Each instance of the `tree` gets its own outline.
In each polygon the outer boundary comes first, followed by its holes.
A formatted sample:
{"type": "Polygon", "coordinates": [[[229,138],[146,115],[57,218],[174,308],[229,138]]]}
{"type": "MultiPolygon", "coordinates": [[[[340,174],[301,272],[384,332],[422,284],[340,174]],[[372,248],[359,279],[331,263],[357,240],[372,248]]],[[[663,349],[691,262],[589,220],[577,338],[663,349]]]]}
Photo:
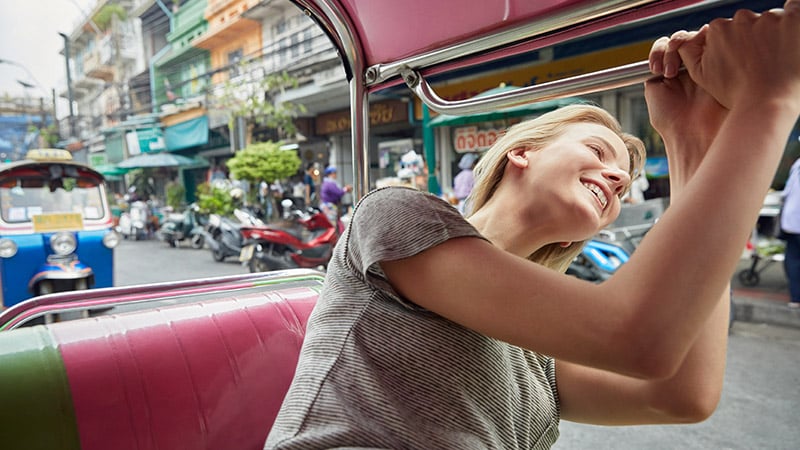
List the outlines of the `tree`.
{"type": "MultiPolygon", "coordinates": [[[[226,164],[230,170],[231,178],[248,182],[251,187],[255,185],[256,189],[247,189],[251,194],[250,200],[253,201],[259,184],[263,181],[267,183],[267,190],[266,201],[272,203],[272,194],[269,186],[276,181],[286,179],[297,173],[300,168],[302,162],[294,150],[281,150],[281,144],[272,142],[250,144],[242,150],[237,151],[234,157],[228,160],[226,164]]],[[[270,210],[275,211],[275,207],[270,210]]]]}
{"type": "Polygon", "coordinates": [[[290,88],[296,88],[300,82],[285,71],[277,73],[268,73],[255,61],[241,62],[234,70],[240,75],[235,77],[231,76],[223,85],[212,93],[211,99],[213,107],[227,111],[229,115],[229,129],[232,137],[237,118],[244,118],[248,124],[248,136],[254,124],[276,129],[279,137],[286,139],[293,138],[297,131],[293,120],[299,114],[305,112],[305,106],[288,102],[277,102],[276,97],[290,88]]]}

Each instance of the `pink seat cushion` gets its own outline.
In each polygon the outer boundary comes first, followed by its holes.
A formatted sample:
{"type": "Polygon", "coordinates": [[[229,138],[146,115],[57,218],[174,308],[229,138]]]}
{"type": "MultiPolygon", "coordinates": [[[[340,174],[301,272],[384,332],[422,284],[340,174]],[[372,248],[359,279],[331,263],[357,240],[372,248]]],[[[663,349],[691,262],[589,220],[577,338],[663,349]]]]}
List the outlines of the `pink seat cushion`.
{"type": "Polygon", "coordinates": [[[72,395],[82,450],[117,449],[261,449],[293,376],[308,317],[316,301],[317,292],[311,288],[299,287],[121,315],[101,317],[91,321],[66,322],[52,330],[60,346],[72,395]]]}

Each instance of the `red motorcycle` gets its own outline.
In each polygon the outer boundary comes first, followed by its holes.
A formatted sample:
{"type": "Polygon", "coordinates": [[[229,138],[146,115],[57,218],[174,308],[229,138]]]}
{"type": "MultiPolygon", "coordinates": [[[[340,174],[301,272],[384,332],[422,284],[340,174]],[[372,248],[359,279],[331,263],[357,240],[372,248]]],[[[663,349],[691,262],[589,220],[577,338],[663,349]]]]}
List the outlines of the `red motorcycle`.
{"type": "Polygon", "coordinates": [[[282,222],[251,226],[243,226],[240,230],[245,243],[240,254],[240,261],[248,265],[250,272],[260,272],[298,268],[326,268],[335,245],[344,228],[342,221],[338,219],[336,227],[331,223],[324,213],[317,209],[311,208],[304,210],[297,208],[291,200],[285,199],[282,203],[284,210],[284,218],[282,222]]]}

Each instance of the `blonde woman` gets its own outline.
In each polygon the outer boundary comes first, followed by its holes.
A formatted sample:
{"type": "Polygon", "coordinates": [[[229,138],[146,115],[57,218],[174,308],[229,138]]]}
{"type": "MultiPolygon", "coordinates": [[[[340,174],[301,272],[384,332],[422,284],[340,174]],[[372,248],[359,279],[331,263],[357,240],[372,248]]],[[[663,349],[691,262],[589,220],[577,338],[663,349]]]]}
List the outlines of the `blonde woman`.
{"type": "Polygon", "coordinates": [[[650,57],[652,72],[665,78],[647,83],[646,94],[652,123],[664,139],[670,164],[672,204],[630,258],[606,283],[594,284],[561,274],[583,242],[618,217],[621,199],[642,164],[642,142],[624,133],[610,114],[589,105],[571,106],[514,127],[481,158],[471,199],[474,212],[466,219],[441,199],[412,189],[387,188],[370,193],[361,200],[329,266],[325,285],[311,318],[296,374],[265,448],[548,448],[557,438],[560,419],[606,425],[698,422],[712,414],[720,397],[725,364],[728,310],[727,286],[800,110],[800,0],[789,0],[784,9],[760,14],[740,12],[731,20],[715,21],[699,32],[681,32],[655,42],[650,57]]]}

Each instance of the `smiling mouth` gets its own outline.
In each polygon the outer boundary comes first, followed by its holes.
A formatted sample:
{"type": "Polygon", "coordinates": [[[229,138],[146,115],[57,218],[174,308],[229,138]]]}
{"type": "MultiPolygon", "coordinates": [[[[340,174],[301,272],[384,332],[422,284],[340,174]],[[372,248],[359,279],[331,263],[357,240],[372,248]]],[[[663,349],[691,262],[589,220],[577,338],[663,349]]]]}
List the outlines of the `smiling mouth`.
{"type": "Polygon", "coordinates": [[[594,194],[599,201],[604,210],[608,204],[608,200],[605,194],[600,187],[592,183],[585,182],[581,184],[583,184],[588,190],[594,194]]]}

